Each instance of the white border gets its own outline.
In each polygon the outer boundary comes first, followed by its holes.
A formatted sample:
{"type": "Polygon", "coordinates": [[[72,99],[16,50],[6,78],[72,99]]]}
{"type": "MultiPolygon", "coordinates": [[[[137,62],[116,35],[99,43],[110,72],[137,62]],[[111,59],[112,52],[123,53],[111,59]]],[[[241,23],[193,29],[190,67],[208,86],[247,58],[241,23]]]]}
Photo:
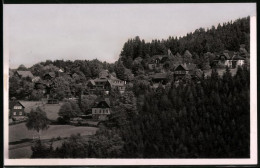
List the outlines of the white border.
{"type": "Polygon", "coordinates": [[[251,16],[250,23],[250,110],[250,158],[248,159],[8,159],[8,143],[9,139],[8,130],[8,83],[9,66],[8,33],[8,24],[6,21],[4,26],[5,33],[4,36],[4,83],[3,87],[4,91],[4,165],[43,165],[49,166],[52,165],[246,165],[257,164],[257,71],[256,44],[256,16],[251,16]]]}

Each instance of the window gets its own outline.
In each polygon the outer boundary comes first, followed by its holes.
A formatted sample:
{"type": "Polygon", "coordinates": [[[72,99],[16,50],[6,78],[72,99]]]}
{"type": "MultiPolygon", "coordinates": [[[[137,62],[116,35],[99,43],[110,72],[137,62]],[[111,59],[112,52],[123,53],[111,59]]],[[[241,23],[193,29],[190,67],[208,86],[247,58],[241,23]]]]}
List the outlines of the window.
{"type": "Polygon", "coordinates": [[[16,114],[16,112],[13,112],[14,117],[16,114]]]}
{"type": "Polygon", "coordinates": [[[22,112],[19,112],[19,115],[22,116],[22,112]]]}
{"type": "Polygon", "coordinates": [[[22,106],[14,106],[14,109],[22,109],[22,106]]]}

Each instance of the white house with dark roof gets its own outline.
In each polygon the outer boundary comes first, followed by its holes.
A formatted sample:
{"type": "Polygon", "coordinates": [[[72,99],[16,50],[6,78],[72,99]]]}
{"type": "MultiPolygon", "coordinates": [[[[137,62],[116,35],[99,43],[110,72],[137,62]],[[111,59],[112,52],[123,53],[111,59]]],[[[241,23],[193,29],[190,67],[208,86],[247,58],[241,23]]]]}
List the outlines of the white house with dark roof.
{"type": "Polygon", "coordinates": [[[26,115],[24,110],[25,108],[23,104],[21,102],[16,100],[13,100],[9,102],[9,117],[13,119],[14,120],[21,120],[25,119],[25,115],[26,115]]]}
{"type": "Polygon", "coordinates": [[[109,98],[101,97],[100,97],[95,100],[94,104],[91,109],[92,111],[92,117],[93,119],[102,120],[106,120],[111,113],[110,105],[110,101],[109,98]]]}
{"type": "Polygon", "coordinates": [[[220,54],[215,58],[215,62],[219,65],[226,66],[230,68],[237,68],[235,67],[240,66],[244,65],[245,62],[245,58],[239,55],[239,53],[231,51],[225,50],[224,52],[220,54]]]}

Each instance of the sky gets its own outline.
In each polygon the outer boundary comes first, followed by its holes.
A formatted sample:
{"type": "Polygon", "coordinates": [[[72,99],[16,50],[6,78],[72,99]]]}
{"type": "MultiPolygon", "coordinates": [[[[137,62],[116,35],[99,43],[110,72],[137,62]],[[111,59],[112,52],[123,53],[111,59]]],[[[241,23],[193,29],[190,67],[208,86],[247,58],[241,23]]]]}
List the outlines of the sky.
{"type": "Polygon", "coordinates": [[[45,60],[54,60],[58,59],[69,60],[88,60],[97,59],[111,63],[117,61],[124,44],[128,39],[138,36],[146,41],[150,41],[153,39],[166,39],[170,36],[175,36],[180,37],[201,27],[205,28],[209,28],[213,25],[217,26],[217,24],[248,16],[256,15],[256,7],[255,3],[227,3],[223,4],[72,4],[3,4],[4,14],[4,57],[9,59],[9,64],[10,68],[16,68],[23,63],[27,67],[45,60]]]}

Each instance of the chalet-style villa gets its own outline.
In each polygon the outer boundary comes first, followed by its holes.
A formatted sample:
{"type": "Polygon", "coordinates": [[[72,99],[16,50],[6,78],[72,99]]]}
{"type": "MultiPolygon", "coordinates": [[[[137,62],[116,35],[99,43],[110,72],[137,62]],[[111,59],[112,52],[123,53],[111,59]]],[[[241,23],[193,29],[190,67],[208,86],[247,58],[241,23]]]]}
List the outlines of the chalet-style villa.
{"type": "Polygon", "coordinates": [[[92,93],[99,91],[103,91],[107,94],[109,94],[109,91],[112,89],[118,89],[120,93],[123,93],[125,90],[125,82],[117,78],[110,74],[108,74],[110,73],[106,70],[99,72],[99,78],[98,78],[91,80],[88,81],[87,86],[91,93],[94,92],[92,93]]]}
{"type": "Polygon", "coordinates": [[[241,56],[237,55],[236,54],[233,58],[233,61],[236,66],[241,66],[245,64],[245,58],[241,56]]]}
{"type": "Polygon", "coordinates": [[[162,68],[163,64],[168,60],[169,60],[169,56],[173,56],[173,55],[170,50],[169,48],[168,50],[168,54],[166,55],[154,55],[150,60],[148,64],[149,69],[152,70],[156,69],[157,68],[162,68]]]}
{"type": "Polygon", "coordinates": [[[16,100],[13,100],[9,102],[9,115],[11,116],[8,116],[14,120],[23,120],[25,116],[24,108],[25,108],[20,102],[16,100]]]}
{"type": "Polygon", "coordinates": [[[224,52],[216,56],[215,60],[213,61],[219,66],[228,66],[230,68],[237,68],[235,67],[240,66],[244,65],[245,61],[245,58],[239,55],[239,53],[231,51],[225,50],[224,52]]]}
{"type": "Polygon", "coordinates": [[[32,79],[34,78],[33,73],[32,75],[31,71],[16,71],[15,74],[17,76],[20,78],[27,78],[28,77],[32,79]]]}
{"type": "Polygon", "coordinates": [[[148,66],[150,70],[152,70],[158,68],[162,68],[164,62],[165,62],[169,59],[168,56],[169,55],[155,55],[155,57],[154,55],[150,61],[149,60],[148,66]]]}
{"type": "Polygon", "coordinates": [[[100,97],[96,99],[94,104],[92,108],[91,107],[92,113],[92,118],[98,120],[106,120],[111,113],[110,106],[110,102],[109,98],[106,98],[100,97]]]}
{"type": "Polygon", "coordinates": [[[184,76],[189,74],[190,75],[192,76],[196,74],[196,73],[193,72],[196,71],[197,67],[196,69],[196,64],[190,63],[188,64],[179,64],[179,65],[175,67],[174,72],[174,80],[178,80],[183,78],[184,76]]]}

